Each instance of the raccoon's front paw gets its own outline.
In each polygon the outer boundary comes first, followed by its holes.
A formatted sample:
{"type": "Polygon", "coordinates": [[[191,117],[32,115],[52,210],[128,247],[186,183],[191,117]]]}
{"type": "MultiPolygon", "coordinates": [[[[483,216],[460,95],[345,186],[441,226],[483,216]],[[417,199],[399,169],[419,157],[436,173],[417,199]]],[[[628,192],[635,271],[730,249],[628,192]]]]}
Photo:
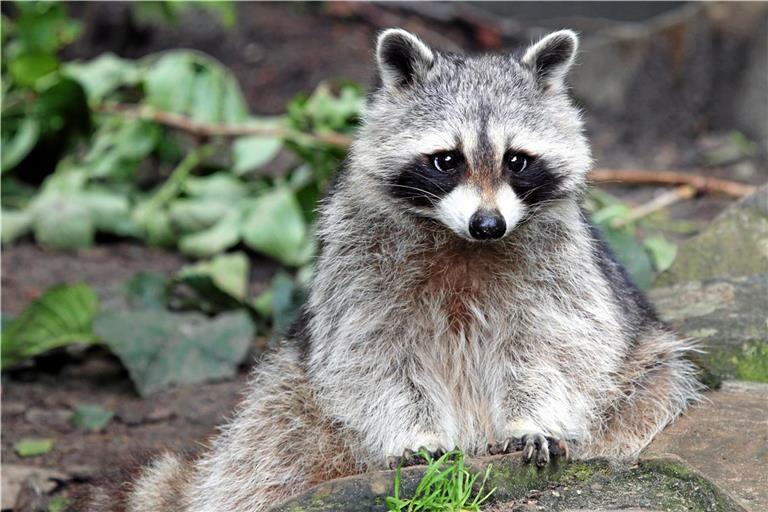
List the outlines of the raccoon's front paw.
{"type": "Polygon", "coordinates": [[[429,450],[425,447],[421,447],[415,451],[406,448],[400,456],[391,456],[387,457],[387,463],[390,469],[395,469],[398,467],[406,467],[420,465],[426,465],[431,461],[440,458],[446,453],[442,448],[438,448],[435,450],[429,450]]]}
{"type": "Polygon", "coordinates": [[[550,436],[546,436],[540,433],[527,433],[519,437],[510,437],[498,443],[488,445],[488,453],[491,455],[504,454],[519,451],[523,451],[523,460],[527,463],[535,461],[536,465],[540,467],[546,466],[554,456],[556,457],[568,459],[569,455],[568,445],[565,441],[550,436]]]}

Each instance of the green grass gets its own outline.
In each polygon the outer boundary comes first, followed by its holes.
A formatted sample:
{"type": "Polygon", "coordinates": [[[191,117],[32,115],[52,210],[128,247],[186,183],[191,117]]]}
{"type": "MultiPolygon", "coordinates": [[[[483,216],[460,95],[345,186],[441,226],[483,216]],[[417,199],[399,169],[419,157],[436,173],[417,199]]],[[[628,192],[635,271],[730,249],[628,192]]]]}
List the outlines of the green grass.
{"type": "Polygon", "coordinates": [[[478,489],[474,493],[474,486],[482,473],[471,474],[465,466],[464,455],[460,450],[453,450],[434,460],[426,453],[420,453],[429,463],[425,473],[411,498],[401,498],[400,493],[401,481],[400,466],[396,472],[394,487],[394,495],[385,499],[390,512],[479,512],[483,503],[495,492],[495,488],[483,495],[483,489],[491,468],[487,468],[478,489]]]}

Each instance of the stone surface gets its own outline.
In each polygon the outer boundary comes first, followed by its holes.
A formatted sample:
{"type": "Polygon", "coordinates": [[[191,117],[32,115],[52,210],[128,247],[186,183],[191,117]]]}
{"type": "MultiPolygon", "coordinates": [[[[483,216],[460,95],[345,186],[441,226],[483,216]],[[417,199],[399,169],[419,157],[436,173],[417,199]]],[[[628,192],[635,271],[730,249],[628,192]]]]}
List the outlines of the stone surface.
{"type": "Polygon", "coordinates": [[[658,16],[644,24],[627,23],[611,27],[585,37],[578,61],[569,78],[574,93],[591,114],[620,120],[633,119],[633,123],[617,123],[617,140],[630,141],[647,148],[669,139],[682,139],[702,129],[726,131],[739,130],[768,150],[768,103],[765,96],[765,79],[768,62],[766,39],[768,32],[768,6],[763,2],[744,2],[734,5],[729,2],[694,3],[658,16]]]}
{"type": "Polygon", "coordinates": [[[693,281],[700,281],[717,278],[736,277],[760,274],[768,274],[768,185],[764,185],[753,194],[743,199],[718,216],[703,232],[681,245],[674,263],[657,281],[657,286],[666,286],[693,281]]]}
{"type": "Polygon", "coordinates": [[[726,210],[701,233],[679,247],[677,258],[671,268],[660,276],[650,295],[662,317],[683,334],[700,341],[705,352],[699,358],[715,376],[764,382],[768,382],[768,185],[764,185],[754,193],[726,210]]]}
{"type": "Polygon", "coordinates": [[[729,278],[718,278],[701,281],[693,281],[652,290],[650,295],[663,319],[667,321],[681,334],[699,341],[704,352],[698,356],[713,373],[720,377],[727,377],[764,382],[768,382],[768,274],[729,278]]]}
{"type": "Polygon", "coordinates": [[[751,512],[763,512],[768,510],[768,385],[755,383],[725,382],[720,391],[708,394],[705,402],[688,410],[684,416],[679,419],[658,436],[646,452],[650,456],[664,456],[674,454],[685,460],[689,465],[751,512]]]}
{"type": "MultiPolygon", "coordinates": [[[[762,512],[768,509],[768,385],[727,380],[720,391],[709,393],[705,399],[659,435],[636,465],[615,467],[599,460],[556,465],[542,470],[522,463],[519,453],[469,460],[473,472],[482,472],[491,467],[485,489],[496,487],[493,502],[483,509],[489,512],[519,512],[531,510],[588,511],[736,511],[762,512]]],[[[282,512],[319,511],[387,511],[385,499],[393,493],[394,471],[384,471],[350,477],[321,484],[272,510],[282,512]]],[[[424,472],[424,467],[402,469],[401,496],[411,496],[424,472]]]]}
{"type": "MultiPolygon", "coordinates": [[[[708,511],[735,512],[744,510],[738,503],[711,484],[682,460],[673,456],[654,457],[645,459],[630,467],[612,467],[602,460],[554,465],[545,469],[522,463],[520,453],[470,460],[471,472],[483,472],[490,466],[485,488],[497,488],[492,501],[484,510],[499,512],[507,512],[525,510],[589,510],[593,511],[634,509],[647,511],[662,510],[674,512],[693,511],[708,511]]],[[[334,512],[387,511],[385,499],[393,493],[394,471],[385,471],[339,479],[321,484],[287,502],[273,508],[272,512],[334,512]]],[[[402,470],[401,496],[411,496],[424,471],[424,467],[415,467],[402,470]]]]}
{"type": "Polygon", "coordinates": [[[59,482],[70,480],[69,476],[61,472],[53,470],[18,464],[2,464],[2,502],[1,506],[3,510],[13,508],[17,500],[19,493],[28,482],[33,482],[35,488],[39,489],[44,492],[49,492],[56,488],[59,482]]]}

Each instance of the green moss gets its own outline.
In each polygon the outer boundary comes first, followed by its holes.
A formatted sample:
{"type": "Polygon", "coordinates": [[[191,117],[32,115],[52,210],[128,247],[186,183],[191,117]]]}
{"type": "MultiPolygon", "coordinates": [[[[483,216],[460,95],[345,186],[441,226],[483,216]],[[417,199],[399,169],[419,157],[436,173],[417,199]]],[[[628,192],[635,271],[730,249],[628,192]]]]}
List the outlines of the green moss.
{"type": "Polygon", "coordinates": [[[739,379],[760,382],[764,382],[768,383],[768,343],[760,342],[754,342],[747,345],[740,356],[733,356],[732,361],[736,368],[736,375],[739,379]]]}
{"type": "Polygon", "coordinates": [[[697,363],[703,370],[699,377],[703,383],[713,389],[717,389],[721,380],[725,378],[733,378],[743,380],[768,383],[768,342],[754,340],[737,347],[722,348],[715,350],[710,349],[708,353],[702,355],[697,363]]]}
{"type": "Polygon", "coordinates": [[[564,469],[561,475],[560,480],[564,482],[572,481],[585,482],[591,479],[595,472],[595,468],[589,465],[582,463],[573,463],[564,469]]]}

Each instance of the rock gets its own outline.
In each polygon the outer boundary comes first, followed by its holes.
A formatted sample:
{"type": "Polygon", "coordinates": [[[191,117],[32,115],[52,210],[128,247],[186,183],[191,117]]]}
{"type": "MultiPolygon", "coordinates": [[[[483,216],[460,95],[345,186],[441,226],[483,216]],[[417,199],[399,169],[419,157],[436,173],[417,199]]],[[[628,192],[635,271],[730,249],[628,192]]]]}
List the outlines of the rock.
{"type": "Polygon", "coordinates": [[[23,487],[29,483],[35,490],[35,494],[48,493],[52,491],[58,486],[58,482],[70,480],[69,475],[58,471],[42,468],[17,464],[9,464],[3,463],[2,468],[2,500],[1,507],[3,510],[13,508],[23,487]]]}
{"type": "Polygon", "coordinates": [[[24,414],[25,421],[31,424],[54,429],[61,432],[66,432],[72,429],[70,422],[72,411],[64,408],[50,408],[30,407],[24,414]]]}
{"type": "Polygon", "coordinates": [[[702,347],[706,352],[698,356],[708,370],[721,378],[726,377],[763,382],[768,382],[768,274],[742,277],[711,279],[684,283],[669,287],[655,289],[650,292],[650,296],[664,320],[668,321],[679,333],[700,341],[702,347]]]}
{"type": "MultiPolygon", "coordinates": [[[[485,489],[496,487],[490,511],[507,512],[523,510],[591,510],[633,509],[646,511],[661,510],[679,512],[693,510],[744,511],[739,504],[701,476],[683,460],[673,456],[656,457],[645,459],[630,467],[613,467],[601,460],[556,465],[543,469],[523,463],[519,453],[468,461],[472,472],[484,472],[490,466],[485,489]]],[[[323,483],[296,497],[271,509],[273,512],[368,511],[386,511],[385,497],[393,495],[394,471],[385,471],[344,478],[323,483]]],[[[401,496],[410,497],[424,473],[424,466],[402,469],[401,496]]]]}
{"type": "Polygon", "coordinates": [[[701,358],[707,368],[717,376],[768,382],[768,184],[725,211],[700,234],[680,246],[677,257],[671,268],[659,277],[656,284],[660,286],[650,291],[650,296],[663,318],[684,335],[700,340],[706,352],[701,358]]]}
{"type": "Polygon", "coordinates": [[[768,185],[764,185],[755,192],[729,208],[714,220],[703,232],[680,246],[675,262],[656,282],[656,286],[668,286],[691,281],[699,281],[716,278],[745,276],[759,274],[768,274],[768,185]]]}
{"type": "Polygon", "coordinates": [[[749,511],[762,512],[768,509],[768,385],[752,383],[725,382],[721,390],[708,394],[706,401],[692,408],[657,437],[646,452],[648,457],[675,455],[685,460],[687,464],[749,511]]]}
{"type": "Polygon", "coordinates": [[[670,140],[686,140],[704,127],[713,132],[738,130],[768,149],[768,104],[765,100],[765,79],[768,60],[766,38],[768,23],[768,6],[764,3],[712,3],[688,3],[642,24],[628,23],[606,28],[585,36],[578,61],[569,78],[574,94],[592,115],[615,121],[617,140],[633,143],[640,151],[670,140]]]}

